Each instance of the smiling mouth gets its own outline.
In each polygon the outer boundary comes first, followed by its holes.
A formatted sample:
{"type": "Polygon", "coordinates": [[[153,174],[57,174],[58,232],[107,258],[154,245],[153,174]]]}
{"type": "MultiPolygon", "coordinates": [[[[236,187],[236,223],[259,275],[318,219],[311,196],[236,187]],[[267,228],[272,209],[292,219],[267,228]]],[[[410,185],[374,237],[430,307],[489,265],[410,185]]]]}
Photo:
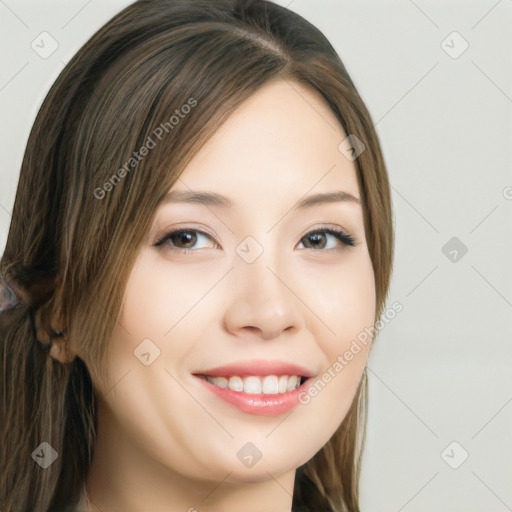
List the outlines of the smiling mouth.
{"type": "Polygon", "coordinates": [[[298,375],[271,375],[259,376],[255,375],[242,377],[237,375],[227,376],[217,376],[213,377],[208,375],[201,374],[196,375],[217,387],[231,390],[236,392],[248,394],[277,395],[286,393],[296,389],[304,383],[308,378],[298,375]]]}

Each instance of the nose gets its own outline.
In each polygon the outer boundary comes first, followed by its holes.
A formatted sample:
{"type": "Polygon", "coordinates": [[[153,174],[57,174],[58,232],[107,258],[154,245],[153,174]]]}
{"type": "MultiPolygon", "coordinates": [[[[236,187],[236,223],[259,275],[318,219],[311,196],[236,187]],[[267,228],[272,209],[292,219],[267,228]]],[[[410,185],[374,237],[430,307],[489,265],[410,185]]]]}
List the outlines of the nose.
{"type": "Polygon", "coordinates": [[[293,291],[290,274],[285,275],[275,270],[274,258],[266,257],[266,251],[254,262],[248,263],[238,257],[230,276],[231,280],[228,286],[231,291],[227,309],[225,313],[225,327],[230,333],[239,337],[245,337],[256,336],[265,340],[269,340],[280,336],[283,332],[293,333],[300,329],[303,321],[299,307],[299,300],[293,291]]]}

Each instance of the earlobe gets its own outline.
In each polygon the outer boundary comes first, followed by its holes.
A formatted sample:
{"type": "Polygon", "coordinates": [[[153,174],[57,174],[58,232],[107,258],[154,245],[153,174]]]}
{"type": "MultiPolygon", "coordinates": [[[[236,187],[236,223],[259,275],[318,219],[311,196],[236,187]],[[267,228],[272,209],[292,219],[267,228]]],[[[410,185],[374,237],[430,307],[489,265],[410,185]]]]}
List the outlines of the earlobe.
{"type": "Polygon", "coordinates": [[[76,355],[72,353],[68,341],[65,336],[61,332],[60,335],[56,336],[51,339],[51,346],[49,351],[49,355],[53,358],[57,360],[62,363],[68,363],[72,361],[76,355]]]}
{"type": "Polygon", "coordinates": [[[46,352],[53,358],[63,363],[71,362],[74,359],[75,355],[71,349],[66,332],[64,319],[61,314],[56,313],[51,302],[36,310],[34,317],[34,321],[36,329],[36,334],[38,342],[44,347],[46,352]]]}

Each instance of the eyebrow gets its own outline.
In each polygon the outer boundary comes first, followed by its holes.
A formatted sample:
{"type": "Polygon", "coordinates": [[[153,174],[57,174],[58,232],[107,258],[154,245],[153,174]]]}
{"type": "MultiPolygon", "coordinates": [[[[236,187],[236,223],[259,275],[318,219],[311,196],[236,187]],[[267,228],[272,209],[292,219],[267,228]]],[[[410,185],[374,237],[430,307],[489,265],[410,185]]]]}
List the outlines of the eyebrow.
{"type": "MultiPolygon", "coordinates": [[[[214,192],[204,191],[170,191],[164,198],[161,204],[172,203],[186,203],[199,204],[209,206],[215,206],[225,208],[231,208],[236,205],[231,199],[223,195],[214,192]]],[[[334,191],[336,192],[320,193],[314,194],[300,199],[293,208],[298,209],[309,208],[316,205],[333,203],[338,202],[352,202],[360,205],[360,199],[349,193],[344,191],[334,191]]]]}

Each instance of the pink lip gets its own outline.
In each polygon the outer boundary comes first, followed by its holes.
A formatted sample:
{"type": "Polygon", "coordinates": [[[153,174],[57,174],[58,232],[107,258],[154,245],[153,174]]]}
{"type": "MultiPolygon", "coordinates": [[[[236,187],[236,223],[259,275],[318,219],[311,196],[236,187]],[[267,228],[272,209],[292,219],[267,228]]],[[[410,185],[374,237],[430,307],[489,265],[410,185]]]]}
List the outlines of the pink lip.
{"type": "Polygon", "coordinates": [[[207,375],[213,377],[224,377],[237,376],[244,377],[248,376],[287,375],[297,375],[301,377],[312,377],[313,373],[304,367],[295,364],[279,361],[253,360],[254,361],[239,362],[210,369],[201,371],[194,372],[195,375],[207,375]]]}
{"type": "MultiPolygon", "coordinates": [[[[250,394],[219,387],[196,375],[206,388],[220,398],[228,403],[233,405],[245,413],[266,416],[277,416],[285,413],[291,410],[300,403],[298,399],[298,395],[305,390],[312,380],[309,379],[297,388],[295,390],[280,394],[250,394]]],[[[298,373],[291,372],[292,376],[298,373]]],[[[259,376],[263,373],[255,373],[259,376]]],[[[276,375],[273,373],[267,373],[271,375],[276,375]]]]}

